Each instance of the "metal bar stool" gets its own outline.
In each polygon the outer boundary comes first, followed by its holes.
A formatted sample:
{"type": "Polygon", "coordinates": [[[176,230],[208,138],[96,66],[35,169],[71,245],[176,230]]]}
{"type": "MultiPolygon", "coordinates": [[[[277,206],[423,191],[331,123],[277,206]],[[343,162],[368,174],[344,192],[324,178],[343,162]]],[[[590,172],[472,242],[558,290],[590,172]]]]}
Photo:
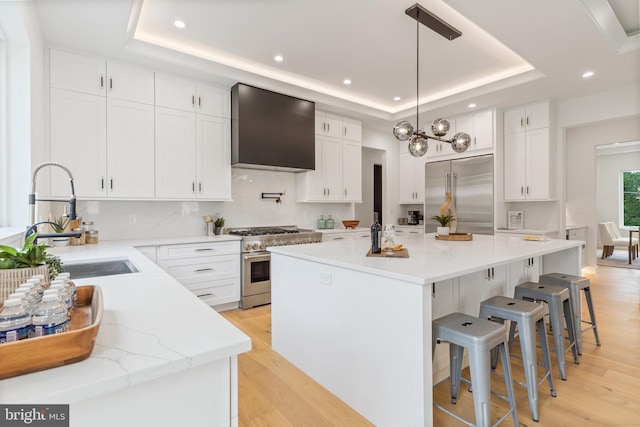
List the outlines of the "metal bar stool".
{"type": "Polygon", "coordinates": [[[432,321],[432,361],[435,354],[436,343],[445,342],[449,343],[450,365],[450,382],[451,402],[455,404],[459,393],[464,347],[468,350],[471,379],[474,389],[473,395],[475,416],[475,424],[470,423],[441,406],[433,402],[434,406],[470,426],[486,427],[491,426],[490,417],[490,394],[491,350],[497,347],[500,353],[508,397],[497,395],[510,403],[510,409],[497,421],[496,425],[503,421],[511,413],[513,417],[514,425],[518,426],[516,406],[512,380],[509,353],[506,340],[506,331],[504,325],[481,319],[461,313],[453,313],[432,321]]]}
{"type": "MultiPolygon", "coordinates": [[[[515,287],[514,297],[517,299],[523,299],[535,301],[544,301],[549,307],[550,324],[552,329],[555,346],[555,351],[561,375],[562,380],[566,380],[566,364],[565,357],[564,328],[562,318],[564,317],[568,332],[569,344],[565,351],[572,350],[575,364],[579,364],[577,348],[575,339],[574,326],[569,290],[562,286],[550,284],[542,284],[531,282],[526,282],[515,287]]],[[[514,332],[512,328],[510,335],[509,340],[512,341],[514,332]]]]}
{"type": "Polygon", "coordinates": [[[549,273],[540,276],[539,282],[563,286],[569,289],[574,319],[574,329],[576,333],[576,339],[578,354],[582,356],[582,333],[591,329],[593,330],[597,346],[601,345],[597,329],[597,326],[592,298],[590,291],[590,280],[584,277],[569,275],[558,273],[549,273]],[[590,317],[590,321],[582,320],[581,315],[581,290],[584,291],[590,317]],[[588,323],[590,326],[582,330],[582,323],[588,323]]]}
{"type": "MultiPolygon", "coordinates": [[[[552,397],[556,397],[551,372],[551,364],[547,338],[544,321],[544,307],[540,304],[520,299],[516,299],[500,296],[495,296],[482,302],[480,308],[480,319],[488,319],[503,324],[504,320],[510,320],[512,328],[518,327],[526,383],[513,380],[517,383],[526,387],[533,419],[536,423],[539,419],[538,402],[538,385],[547,379],[552,397]],[[542,352],[545,374],[538,383],[537,378],[537,363],[535,330],[537,330],[542,352]]],[[[491,367],[495,368],[497,361],[497,354],[494,355],[491,367]]],[[[512,341],[509,341],[509,352],[511,352],[512,341]]]]}

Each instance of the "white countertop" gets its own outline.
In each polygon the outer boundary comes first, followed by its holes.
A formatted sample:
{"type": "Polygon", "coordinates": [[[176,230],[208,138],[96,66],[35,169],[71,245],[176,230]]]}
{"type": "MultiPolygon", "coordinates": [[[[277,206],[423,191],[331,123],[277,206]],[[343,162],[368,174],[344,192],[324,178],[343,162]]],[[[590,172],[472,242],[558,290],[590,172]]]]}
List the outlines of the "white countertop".
{"type": "Polygon", "coordinates": [[[580,246],[581,242],[553,239],[543,242],[523,240],[519,237],[501,236],[474,235],[472,241],[443,241],[435,239],[435,234],[430,233],[423,235],[410,235],[397,238],[397,243],[402,243],[409,253],[409,258],[397,258],[365,257],[369,247],[369,241],[338,241],[315,244],[275,247],[269,248],[271,252],[369,273],[422,285],[509,263],[515,261],[522,260],[580,246]]]}
{"type": "Polygon", "coordinates": [[[555,233],[557,232],[557,230],[545,229],[514,229],[502,228],[498,228],[494,231],[497,233],[519,234],[536,235],[543,235],[555,233]]]}
{"type": "MultiPolygon", "coordinates": [[[[129,258],[138,269],[138,273],[74,280],[77,285],[100,285],[104,299],[104,314],[93,352],[87,360],[69,365],[0,381],[0,403],[70,403],[99,395],[245,352],[251,350],[251,341],[248,337],[138,251],[131,246],[134,242],[138,246],[173,242],[173,239],[153,239],[133,242],[102,242],[98,244],[50,249],[51,253],[58,255],[65,261],[75,261],[129,258]]],[[[209,241],[237,240],[234,236],[194,237],[194,242],[209,241]]],[[[176,243],[184,243],[190,239],[180,238],[176,243]]]]}
{"type": "Polygon", "coordinates": [[[345,228],[342,226],[338,228],[328,229],[317,229],[313,231],[324,233],[323,234],[345,233],[360,232],[368,232],[369,228],[362,227],[358,227],[354,229],[350,228],[345,228]]]}

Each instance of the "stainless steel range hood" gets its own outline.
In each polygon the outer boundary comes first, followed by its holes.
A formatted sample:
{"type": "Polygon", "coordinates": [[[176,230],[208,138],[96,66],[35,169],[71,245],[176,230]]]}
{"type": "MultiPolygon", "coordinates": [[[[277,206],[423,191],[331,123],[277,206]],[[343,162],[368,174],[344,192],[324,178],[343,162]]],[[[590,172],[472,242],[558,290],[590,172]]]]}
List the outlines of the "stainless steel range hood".
{"type": "Polygon", "coordinates": [[[300,99],[243,84],[238,82],[231,90],[232,115],[231,124],[232,153],[231,164],[236,167],[294,172],[303,172],[315,169],[315,106],[313,102],[300,99]]]}

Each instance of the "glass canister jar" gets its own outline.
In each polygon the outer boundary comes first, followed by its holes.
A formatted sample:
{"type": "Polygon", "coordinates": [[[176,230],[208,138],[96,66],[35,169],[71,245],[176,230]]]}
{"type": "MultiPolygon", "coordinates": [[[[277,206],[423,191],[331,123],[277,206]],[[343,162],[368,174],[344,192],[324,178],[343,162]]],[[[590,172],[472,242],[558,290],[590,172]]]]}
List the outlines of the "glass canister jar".
{"type": "Polygon", "coordinates": [[[324,215],[321,215],[319,219],[317,221],[317,229],[325,229],[327,228],[327,224],[325,218],[324,220],[324,215]]]}
{"type": "Polygon", "coordinates": [[[88,221],[83,223],[85,231],[85,243],[88,244],[97,244],[99,239],[99,235],[98,230],[95,229],[92,221],[88,221]]]}
{"type": "Polygon", "coordinates": [[[333,218],[332,219],[332,215],[328,215],[328,219],[326,221],[326,228],[329,229],[333,229],[335,224],[335,222],[333,218]]]}
{"type": "Polygon", "coordinates": [[[81,234],[80,237],[71,237],[70,240],[70,244],[73,246],[84,245],[85,243],[85,232],[84,228],[75,228],[71,230],[73,231],[72,232],[81,234]]]}

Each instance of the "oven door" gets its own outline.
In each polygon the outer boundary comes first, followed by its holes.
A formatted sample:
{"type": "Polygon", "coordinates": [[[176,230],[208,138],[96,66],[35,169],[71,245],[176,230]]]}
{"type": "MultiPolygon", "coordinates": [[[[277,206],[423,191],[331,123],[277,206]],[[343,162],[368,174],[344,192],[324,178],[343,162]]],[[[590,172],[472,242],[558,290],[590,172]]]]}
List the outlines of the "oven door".
{"type": "Polygon", "coordinates": [[[270,275],[270,260],[271,256],[269,252],[258,252],[243,254],[242,278],[242,296],[254,295],[263,293],[270,292],[271,288],[270,275]]]}

